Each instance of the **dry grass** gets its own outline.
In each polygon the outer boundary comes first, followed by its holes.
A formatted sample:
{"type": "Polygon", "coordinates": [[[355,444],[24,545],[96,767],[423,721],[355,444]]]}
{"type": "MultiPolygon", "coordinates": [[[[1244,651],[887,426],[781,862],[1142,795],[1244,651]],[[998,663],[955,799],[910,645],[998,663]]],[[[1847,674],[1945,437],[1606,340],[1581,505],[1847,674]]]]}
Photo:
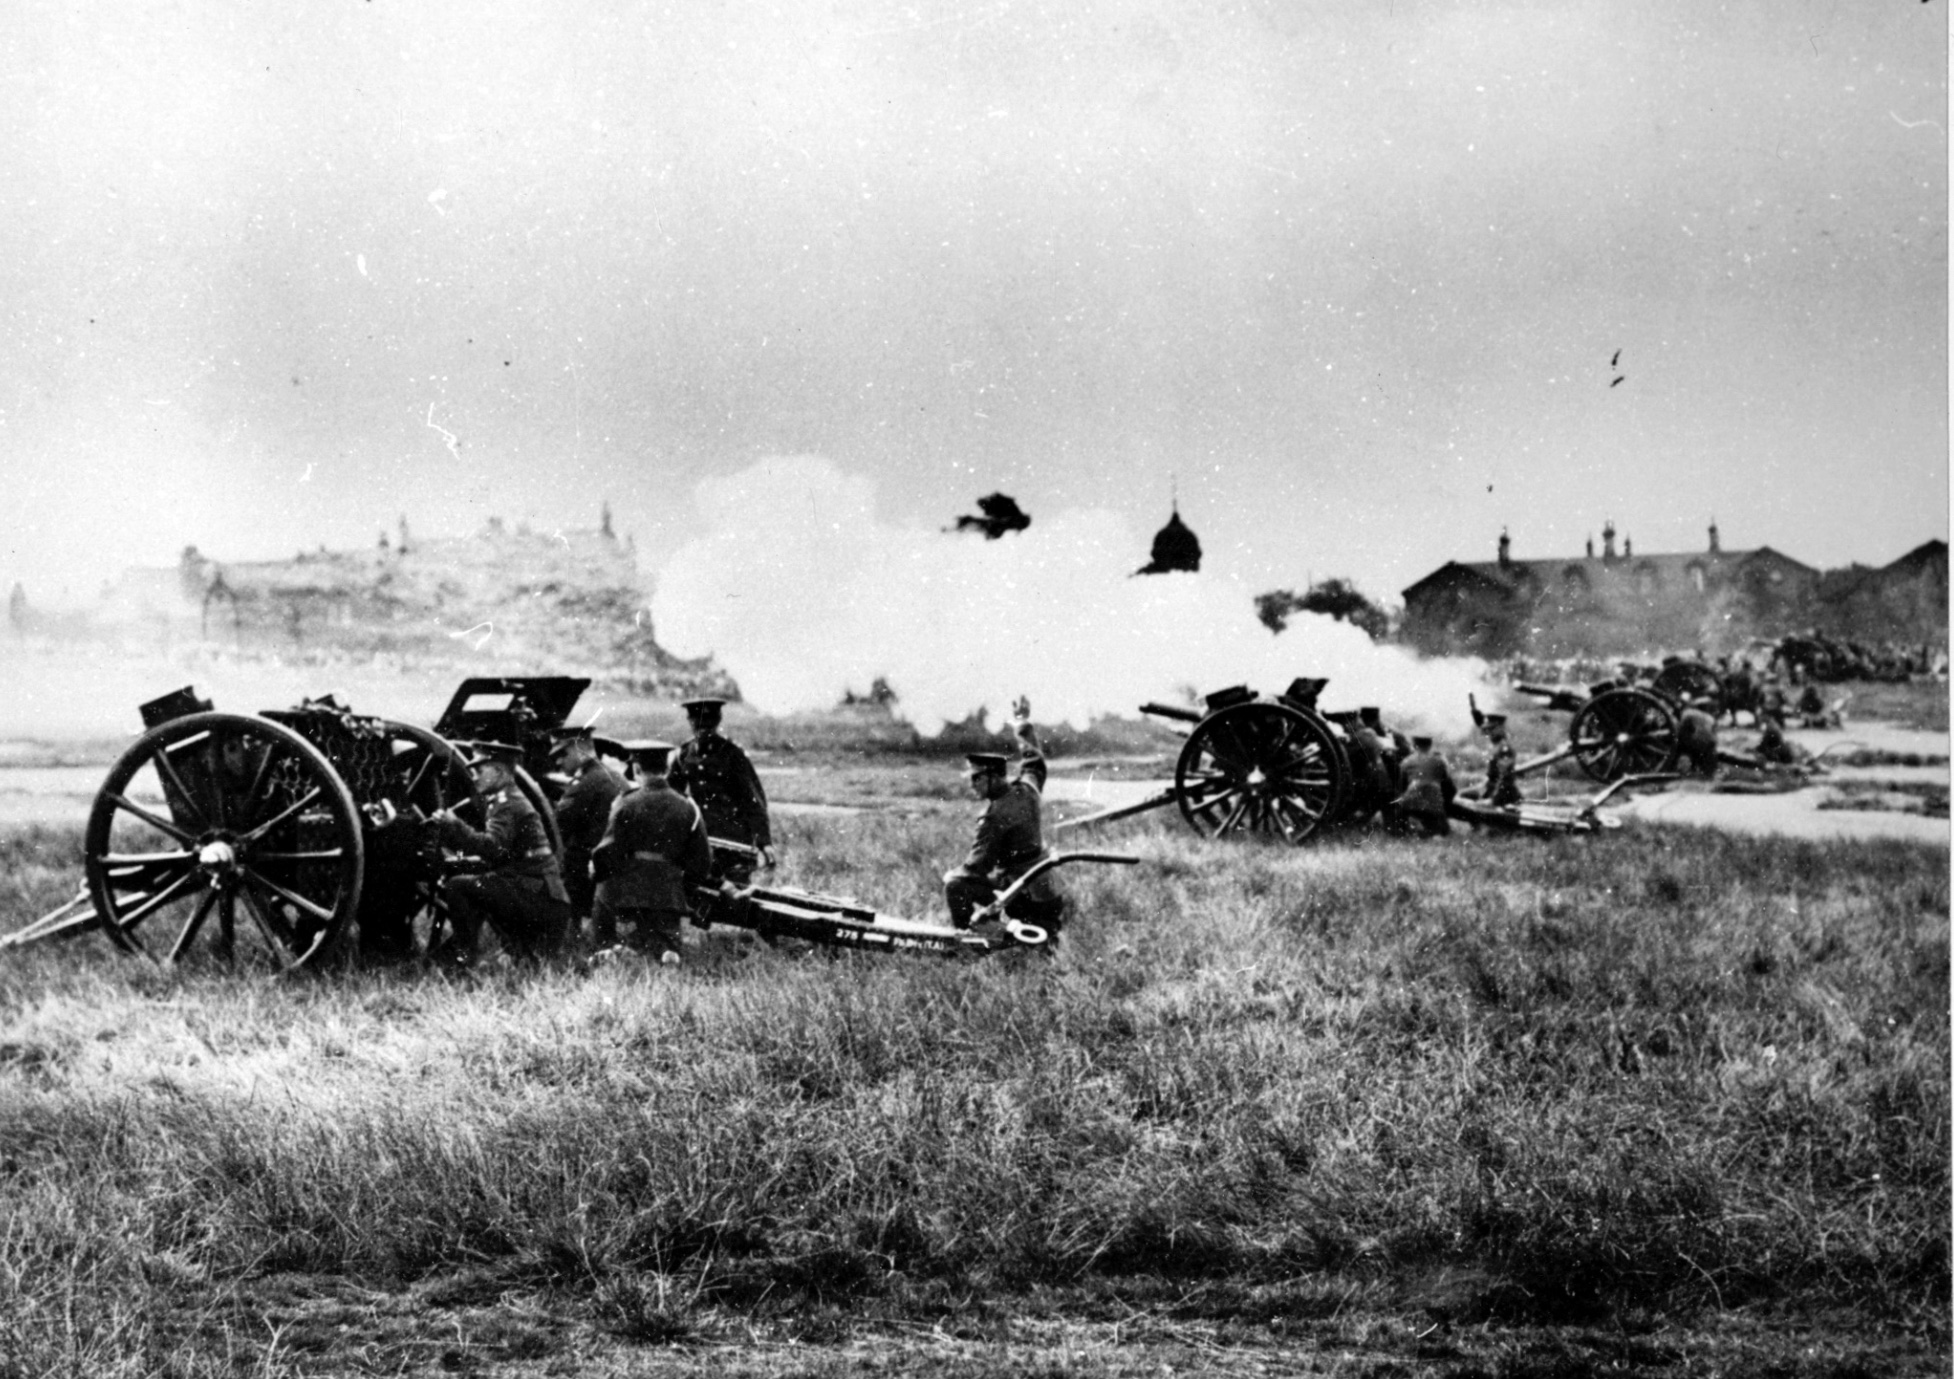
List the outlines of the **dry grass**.
{"type": "MultiPolygon", "coordinates": [[[[470,1327],[449,1363],[597,1367],[688,1345],[730,1346],[727,1373],[845,1372],[864,1328],[908,1371],[1092,1373],[1125,1373],[1118,1335],[1210,1369],[1299,1346],[1350,1350],[1352,1369],[1581,1374],[1656,1363],[1678,1318],[1727,1338],[1733,1319],[1822,1320],[1819,1354],[1880,1370],[1946,1363],[1949,1130],[1947,853],[1918,847],[1770,842],[1673,829],[1560,840],[1347,841],[1299,851],[1207,845],[1156,817],[1122,835],[1150,865],[1070,880],[1080,913],[1059,956],[966,964],[769,952],[714,930],[681,973],[614,968],[462,983],[403,974],[342,973],[280,986],[218,972],[156,974],[84,944],[0,960],[0,1375],[377,1371],[443,1363],[442,1326],[470,1327]],[[766,1348],[788,1339],[831,1345],[832,1370],[766,1348]]],[[[924,914],[968,812],[922,801],[915,818],[784,819],[786,881],[924,914]]],[[[73,833],[38,830],[4,840],[0,922],[10,926],[72,890],[73,833]]]]}

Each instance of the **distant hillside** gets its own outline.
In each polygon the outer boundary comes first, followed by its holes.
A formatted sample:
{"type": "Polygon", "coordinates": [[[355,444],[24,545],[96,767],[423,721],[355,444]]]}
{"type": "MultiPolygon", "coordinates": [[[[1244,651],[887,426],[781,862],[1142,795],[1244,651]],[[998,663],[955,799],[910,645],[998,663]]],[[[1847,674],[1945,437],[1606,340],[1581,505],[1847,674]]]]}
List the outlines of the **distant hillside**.
{"type": "Polygon", "coordinates": [[[229,562],[188,547],[175,569],[132,569],[104,589],[99,607],[56,620],[37,618],[31,594],[17,589],[9,608],[15,635],[112,642],[132,651],[166,649],[192,643],[305,661],[380,661],[410,667],[452,666],[474,673],[560,673],[589,675],[600,683],[670,698],[708,691],[737,697],[736,686],[708,660],[682,661],[657,645],[633,549],[607,529],[542,532],[492,519],[475,536],[420,540],[406,532],[369,550],[301,552],[290,560],[229,562]]]}

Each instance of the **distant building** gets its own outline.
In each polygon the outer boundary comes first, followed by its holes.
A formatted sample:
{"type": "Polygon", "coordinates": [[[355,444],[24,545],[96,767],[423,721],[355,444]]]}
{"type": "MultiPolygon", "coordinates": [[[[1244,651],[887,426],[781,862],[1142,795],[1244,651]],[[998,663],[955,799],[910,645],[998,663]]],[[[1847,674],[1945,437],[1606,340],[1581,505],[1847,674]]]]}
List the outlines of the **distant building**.
{"type": "Polygon", "coordinates": [[[1499,656],[1521,651],[1539,655],[1631,655],[1658,648],[1699,648],[1711,655],[1736,648],[1753,635],[1778,635],[1808,624],[1820,572],[1767,546],[1741,551],[1724,551],[1714,521],[1709,527],[1707,548],[1698,552],[1635,555],[1627,541],[1618,555],[1612,520],[1603,527],[1603,553],[1561,558],[1515,559],[1509,536],[1502,531],[1493,562],[1449,562],[1404,590],[1403,639],[1425,651],[1499,656]]]}
{"type": "Polygon", "coordinates": [[[1202,550],[1198,537],[1182,520],[1175,503],[1168,521],[1153,537],[1150,561],[1134,573],[1142,575],[1151,575],[1172,572],[1199,572],[1202,550]]]}
{"type": "Polygon", "coordinates": [[[1884,567],[1872,568],[1856,565],[1824,573],[1819,582],[1814,626],[1832,636],[1870,643],[1889,641],[1940,645],[1946,641],[1949,609],[1948,543],[1937,539],[1922,544],[1884,567]]]}

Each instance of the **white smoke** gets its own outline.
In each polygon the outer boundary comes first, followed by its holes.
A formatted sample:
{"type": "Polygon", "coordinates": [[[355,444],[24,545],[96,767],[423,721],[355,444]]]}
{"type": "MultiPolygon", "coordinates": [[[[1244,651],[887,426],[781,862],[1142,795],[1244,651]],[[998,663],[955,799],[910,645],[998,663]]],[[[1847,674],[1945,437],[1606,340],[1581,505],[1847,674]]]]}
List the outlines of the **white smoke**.
{"type": "Polygon", "coordinates": [[[1400,648],[1375,645],[1357,628],[1320,615],[1298,614],[1275,636],[1255,617],[1254,591],[1220,572],[1131,577],[1145,546],[1117,515],[1102,511],[1035,513],[1032,527],[999,540],[886,526],[877,520],[873,484],[816,457],[766,459],[734,477],[702,483],[696,496],[708,534],[676,552],[657,582],[651,610],[661,643],[682,657],[712,655],[756,708],[774,714],[827,708],[882,676],[898,695],[897,709],[925,735],[980,712],[1001,717],[1018,694],[1029,696],[1037,721],[1083,727],[1103,715],[1134,716],[1138,705],[1243,683],[1272,694],[1302,674],[1330,678],[1323,708],[1381,705],[1387,722],[1455,737],[1469,730],[1467,693],[1484,690],[1480,661],[1421,659],[1400,648]]]}

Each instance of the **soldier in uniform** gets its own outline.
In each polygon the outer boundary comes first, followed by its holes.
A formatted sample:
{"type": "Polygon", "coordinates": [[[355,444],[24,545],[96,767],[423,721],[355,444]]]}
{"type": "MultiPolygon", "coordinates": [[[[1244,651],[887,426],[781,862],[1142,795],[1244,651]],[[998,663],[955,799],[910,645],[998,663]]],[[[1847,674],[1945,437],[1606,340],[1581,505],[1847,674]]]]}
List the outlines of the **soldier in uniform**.
{"type": "Polygon", "coordinates": [[[483,923],[493,928],[511,955],[520,958],[553,957],[561,952],[570,927],[570,903],[542,817],[515,785],[515,771],[522,749],[507,743],[471,743],[470,771],[487,809],[484,829],[477,831],[446,809],[431,817],[440,845],[488,864],[485,871],[450,877],[445,887],[452,935],[435,957],[463,966],[474,959],[483,923]]]}
{"type": "Polygon", "coordinates": [[[568,782],[556,804],[556,816],[563,847],[562,867],[575,925],[591,917],[595,883],[591,875],[591,855],[604,833],[612,804],[625,788],[623,778],[598,757],[590,727],[558,729],[552,735],[551,758],[568,782]]]}
{"type": "Polygon", "coordinates": [[[1391,806],[1391,821],[1395,831],[1410,832],[1414,827],[1422,829],[1426,836],[1445,836],[1451,833],[1448,810],[1458,792],[1445,758],[1434,750],[1433,739],[1428,736],[1416,736],[1411,739],[1413,751],[1402,764],[1403,789],[1391,806]]]}
{"type": "Polygon", "coordinates": [[[1523,802],[1516,769],[1516,755],[1508,737],[1506,716],[1498,713],[1479,714],[1475,707],[1475,713],[1490,743],[1486,781],[1480,797],[1483,802],[1497,808],[1514,808],[1523,802]]]}
{"type": "Polygon", "coordinates": [[[1404,789],[1401,774],[1402,763],[1411,755],[1412,743],[1406,735],[1381,723],[1381,710],[1375,706],[1364,706],[1358,711],[1362,723],[1378,740],[1384,752],[1384,762],[1390,781],[1391,794],[1394,799],[1404,789]]]}
{"type": "Polygon", "coordinates": [[[1718,744],[1715,720],[1707,711],[1694,705],[1683,708],[1679,716],[1677,739],[1681,756],[1687,759],[1693,771],[1707,778],[1714,778],[1718,770],[1718,744]]]}
{"type": "MultiPolygon", "coordinates": [[[[701,697],[681,704],[695,735],[680,748],[670,772],[670,786],[688,795],[703,813],[709,836],[755,848],[762,866],[774,866],[767,799],[759,777],[744,751],[719,733],[725,700],[715,697],[701,697]]],[[[743,883],[750,879],[751,866],[721,860],[719,869],[731,879],[743,883]]]]}
{"type": "MultiPolygon", "coordinates": [[[[976,909],[988,903],[1041,859],[1045,852],[1042,834],[1042,789],[1047,777],[1046,763],[1029,718],[1029,702],[1021,697],[1014,705],[1013,729],[1019,744],[1020,767],[1016,779],[1007,779],[1007,760],[1002,754],[967,753],[967,779],[974,796],[986,803],[964,863],[944,874],[945,895],[953,926],[968,929],[976,909]]],[[[1011,912],[1055,930],[1062,903],[1040,877],[1017,895],[1011,912]]]]}
{"type": "Polygon", "coordinates": [[[597,880],[593,919],[593,942],[601,949],[617,944],[620,922],[634,925],[633,944],[670,966],[681,962],[680,921],[691,912],[686,887],[709,882],[713,857],[700,807],[672,788],[668,774],[675,749],[670,743],[648,741],[626,744],[636,768],[637,785],[613,801],[603,835],[592,853],[597,880]]]}
{"type": "Polygon", "coordinates": [[[1339,711],[1325,716],[1343,730],[1354,779],[1347,819],[1352,826],[1367,823],[1394,798],[1384,745],[1364,723],[1357,711],[1339,711]]]}

